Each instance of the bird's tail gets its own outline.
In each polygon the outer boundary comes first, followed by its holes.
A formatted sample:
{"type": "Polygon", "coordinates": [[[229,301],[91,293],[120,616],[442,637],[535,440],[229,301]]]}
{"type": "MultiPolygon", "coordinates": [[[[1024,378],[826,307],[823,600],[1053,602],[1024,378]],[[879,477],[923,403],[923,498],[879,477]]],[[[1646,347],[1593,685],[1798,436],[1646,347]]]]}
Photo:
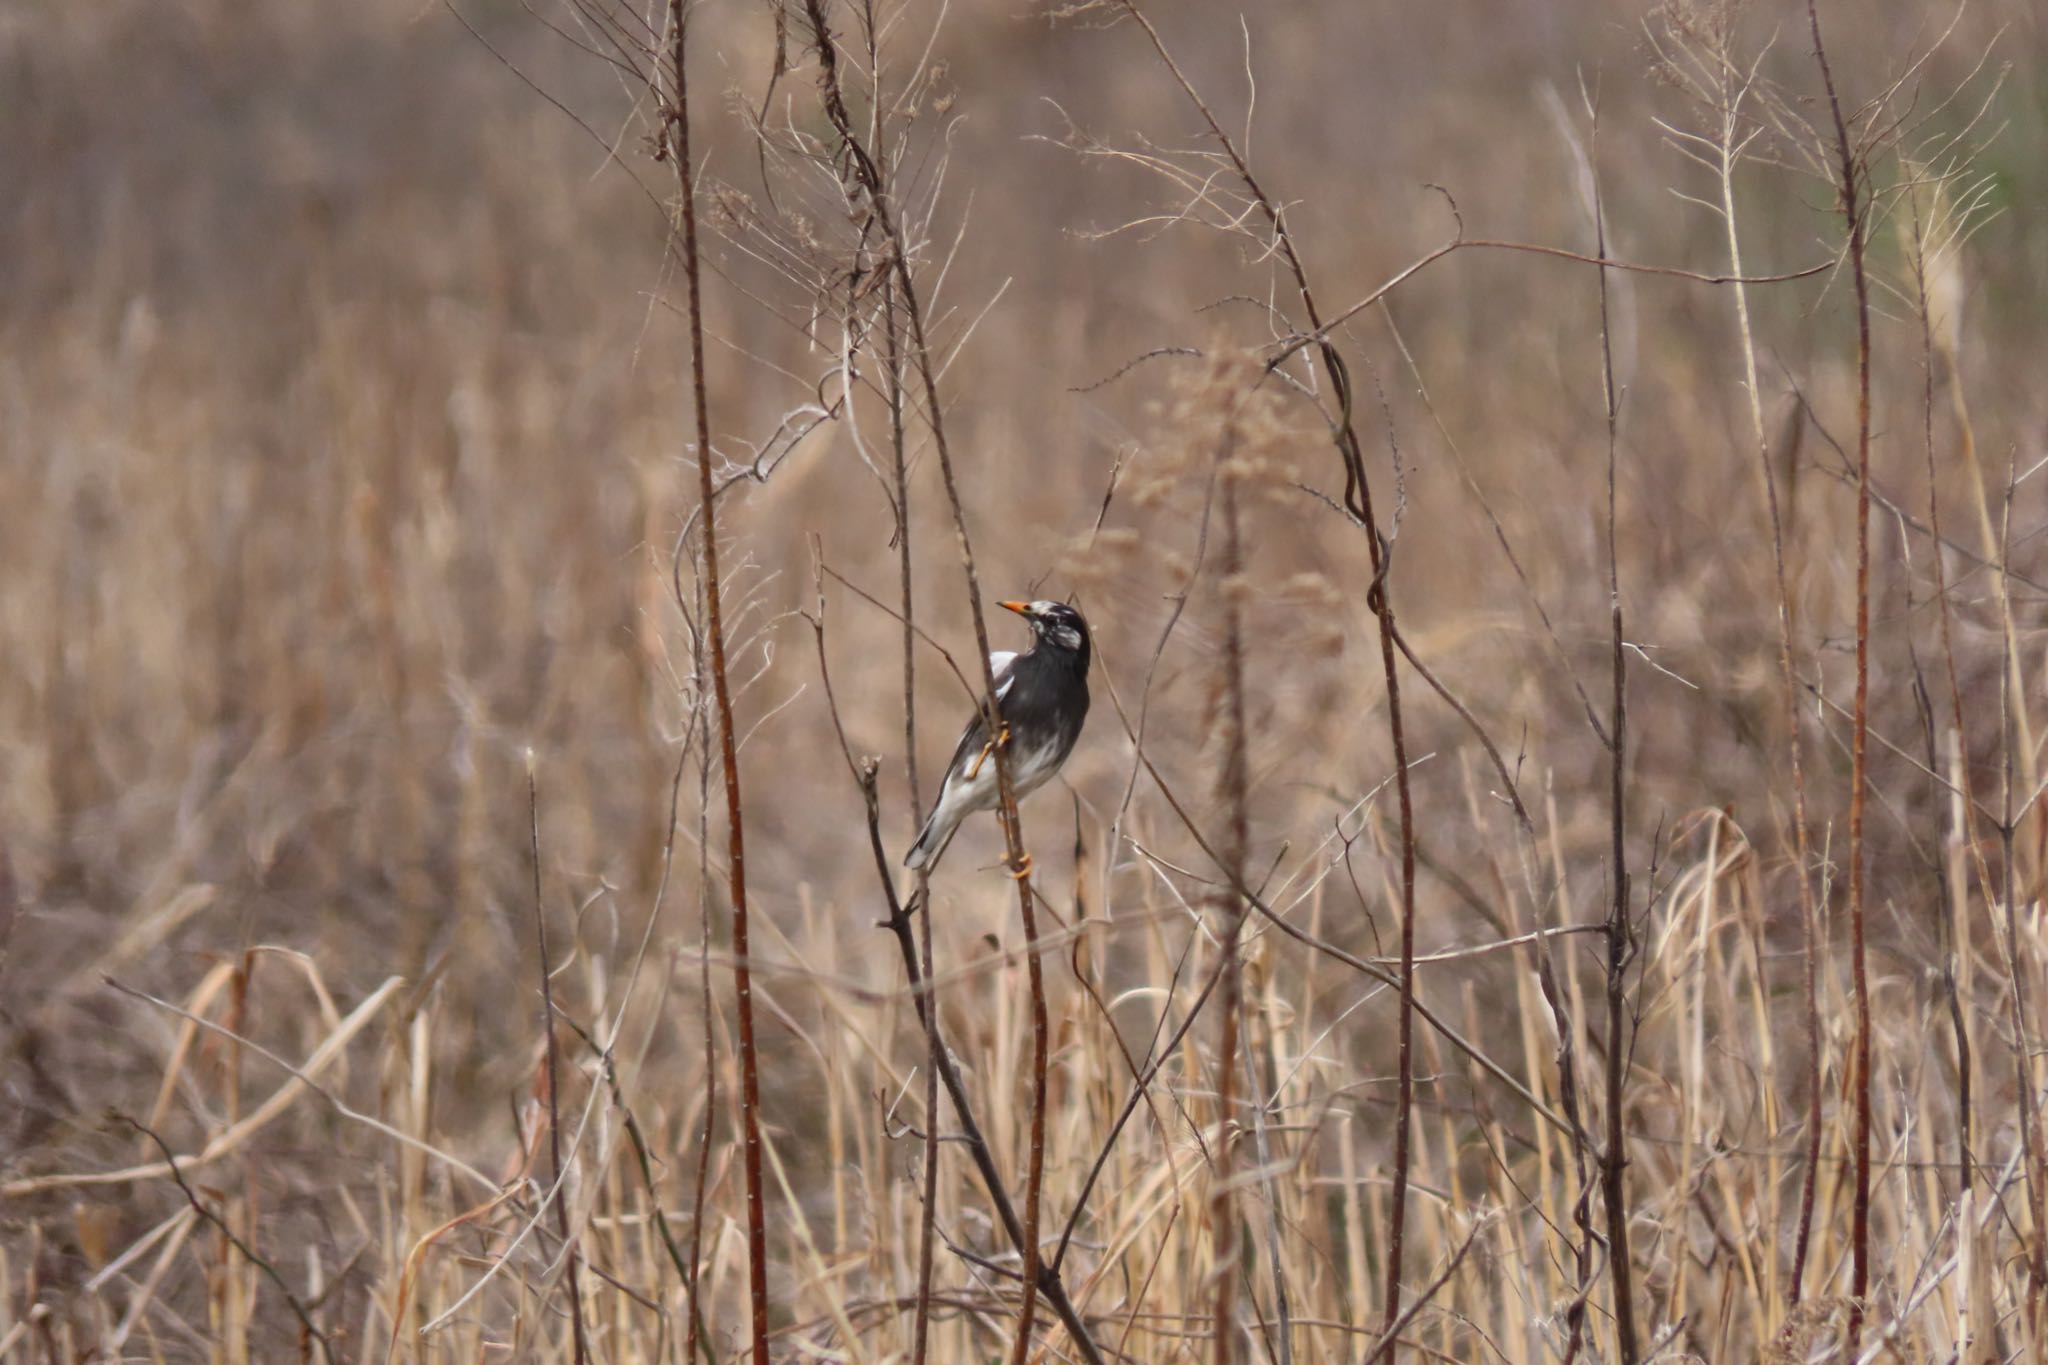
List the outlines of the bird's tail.
{"type": "Polygon", "coordinates": [[[960,822],[960,813],[950,810],[943,799],[937,803],[904,860],[905,867],[914,871],[935,865],[949,843],[960,822]]]}

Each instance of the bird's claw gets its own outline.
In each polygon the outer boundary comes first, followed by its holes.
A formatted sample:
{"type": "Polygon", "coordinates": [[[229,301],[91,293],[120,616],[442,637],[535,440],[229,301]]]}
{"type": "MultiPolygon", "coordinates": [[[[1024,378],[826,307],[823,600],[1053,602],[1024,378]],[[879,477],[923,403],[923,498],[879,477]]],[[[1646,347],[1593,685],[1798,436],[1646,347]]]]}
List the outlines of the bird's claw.
{"type": "Polygon", "coordinates": [[[1014,880],[1023,880],[1031,874],[1032,866],[1032,861],[1028,852],[1020,855],[1019,862],[1009,872],[1009,876],[1014,880]]]}
{"type": "Polygon", "coordinates": [[[1007,747],[1010,742],[1011,734],[1009,726],[1005,722],[1001,727],[996,738],[992,741],[985,743],[974,761],[967,770],[966,777],[970,780],[976,778],[982,765],[998,747],[1007,747]]]}

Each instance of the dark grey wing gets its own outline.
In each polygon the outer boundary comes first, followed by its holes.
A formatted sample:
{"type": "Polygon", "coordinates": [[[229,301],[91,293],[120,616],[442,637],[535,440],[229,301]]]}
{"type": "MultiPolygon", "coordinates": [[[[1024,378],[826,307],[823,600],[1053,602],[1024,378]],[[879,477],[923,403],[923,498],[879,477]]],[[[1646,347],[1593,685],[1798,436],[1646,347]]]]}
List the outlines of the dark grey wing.
{"type": "MultiPolygon", "coordinates": [[[[969,756],[979,754],[988,741],[985,719],[977,697],[976,706],[945,771],[945,780],[950,780],[955,774],[962,773],[970,760],[969,756]]],[[[1009,651],[996,651],[989,657],[996,685],[996,698],[999,706],[1013,681],[1011,672],[1018,655],[1009,651]]]]}

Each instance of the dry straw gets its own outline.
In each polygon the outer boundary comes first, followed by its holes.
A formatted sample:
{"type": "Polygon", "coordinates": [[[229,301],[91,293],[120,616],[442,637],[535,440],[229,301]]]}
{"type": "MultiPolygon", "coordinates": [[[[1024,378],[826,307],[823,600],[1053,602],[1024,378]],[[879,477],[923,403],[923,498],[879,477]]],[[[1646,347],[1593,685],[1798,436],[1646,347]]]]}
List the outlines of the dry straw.
{"type": "Polygon", "coordinates": [[[1236,12],[1103,0],[1030,20],[933,3],[447,5],[378,3],[255,18],[210,5],[45,7],[0,38],[22,90],[0,150],[38,189],[0,223],[0,394],[0,642],[16,665],[0,683],[0,1360],[1443,1362],[2038,1360],[2048,1336],[2041,1044],[2041,615],[2039,309],[2015,307],[2041,225],[1998,212],[2044,147],[2004,84],[1997,6],[1914,24],[1815,3],[1794,30],[1739,4],[1512,18],[1421,6],[1356,33],[1316,6],[1236,12]],[[949,720],[992,699],[990,598],[1069,597],[1098,644],[1089,732],[1057,784],[966,828],[939,876],[899,870],[949,720]],[[1547,122],[1512,79],[1562,43],[1547,122]],[[102,101],[74,73],[113,68],[126,97],[102,101]]]}

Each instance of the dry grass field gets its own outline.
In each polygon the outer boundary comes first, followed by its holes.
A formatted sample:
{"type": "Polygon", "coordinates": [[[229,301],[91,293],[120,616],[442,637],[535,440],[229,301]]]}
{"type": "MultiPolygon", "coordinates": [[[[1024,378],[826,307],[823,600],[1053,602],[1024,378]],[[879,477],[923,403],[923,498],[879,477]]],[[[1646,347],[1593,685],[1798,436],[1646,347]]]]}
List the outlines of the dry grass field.
{"type": "Polygon", "coordinates": [[[348,4],[13,0],[0,26],[0,1361],[794,1361],[2035,1362],[2048,1356],[2047,942],[2048,17],[2028,0],[1850,5],[1773,5],[1218,3],[699,0],[687,23],[688,144],[681,142],[672,5],[631,0],[357,0],[348,4]],[[1093,711],[1073,760],[1017,812],[1025,880],[996,817],[971,820],[926,888],[898,865],[984,682],[975,650],[1024,644],[998,598],[1066,597],[1094,626],[1093,711]],[[746,888],[736,924],[732,756],[746,888]],[[716,576],[700,498],[715,484],[716,576]],[[677,165],[695,181],[690,251],[677,165]]]}

